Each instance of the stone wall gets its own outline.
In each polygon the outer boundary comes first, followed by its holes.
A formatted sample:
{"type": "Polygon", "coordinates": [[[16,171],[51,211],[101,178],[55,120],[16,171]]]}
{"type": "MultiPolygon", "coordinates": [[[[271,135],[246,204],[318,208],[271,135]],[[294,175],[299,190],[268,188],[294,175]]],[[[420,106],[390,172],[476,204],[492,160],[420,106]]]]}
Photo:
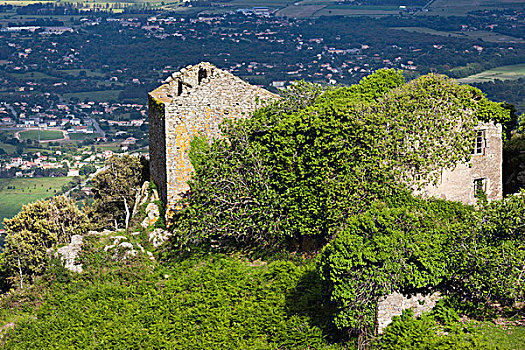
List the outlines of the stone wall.
{"type": "Polygon", "coordinates": [[[174,209],[181,198],[181,195],[189,189],[187,182],[193,170],[188,154],[190,142],[195,135],[201,135],[206,137],[210,140],[221,136],[219,126],[225,118],[236,119],[249,117],[252,112],[267,103],[278,98],[278,96],[265,90],[247,83],[229,73],[219,69],[209,63],[204,62],[197,65],[188,67],[174,74],[167,79],[165,84],[156,89],[149,94],[150,104],[150,157],[152,178],[159,187],[162,200],[167,204],[169,210],[174,209]]]}
{"type": "Polygon", "coordinates": [[[164,104],[157,101],[153,97],[149,96],[149,142],[150,164],[151,179],[159,188],[160,197],[163,202],[166,203],[167,198],[166,183],[167,185],[166,168],[166,142],[164,108],[164,104]]]}
{"type": "Polygon", "coordinates": [[[495,125],[493,123],[480,125],[478,130],[483,132],[484,138],[482,148],[482,153],[472,155],[471,163],[466,163],[458,164],[453,170],[445,168],[442,172],[439,183],[435,186],[428,186],[421,191],[422,194],[435,197],[454,201],[458,201],[468,204],[475,204],[476,200],[474,187],[476,181],[480,180],[488,200],[496,200],[501,199],[503,194],[502,175],[502,128],[500,124],[495,125]]]}
{"type": "Polygon", "coordinates": [[[433,308],[441,297],[439,293],[428,295],[417,294],[412,296],[406,296],[400,293],[396,292],[382,298],[378,303],[377,316],[377,330],[380,335],[386,327],[390,324],[393,316],[400,316],[403,310],[412,309],[416,317],[421,316],[423,312],[428,312],[433,308]]]}

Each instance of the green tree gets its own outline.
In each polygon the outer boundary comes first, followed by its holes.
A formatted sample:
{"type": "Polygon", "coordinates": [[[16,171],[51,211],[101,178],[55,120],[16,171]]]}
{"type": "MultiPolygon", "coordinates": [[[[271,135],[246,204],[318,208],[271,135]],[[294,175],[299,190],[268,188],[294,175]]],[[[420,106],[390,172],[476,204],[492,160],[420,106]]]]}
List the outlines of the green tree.
{"type": "Polygon", "coordinates": [[[344,230],[331,242],[325,246],[319,259],[319,270],[331,299],[339,307],[334,322],[341,329],[359,329],[362,341],[373,331],[378,299],[395,291],[410,292],[433,289],[445,281],[449,274],[450,241],[458,231],[462,231],[473,214],[472,209],[459,203],[436,200],[427,201],[413,199],[394,208],[379,204],[365,213],[351,217],[346,222],[344,230]]]}
{"type": "Polygon", "coordinates": [[[456,294],[465,299],[486,305],[487,303],[494,302],[511,306],[518,301],[525,300],[525,284],[522,279],[525,274],[525,191],[522,190],[519,194],[511,195],[500,201],[494,201],[485,205],[478,213],[478,218],[469,225],[468,229],[463,230],[455,239],[452,252],[453,256],[449,289],[454,290],[456,294]]]}
{"type": "Polygon", "coordinates": [[[82,166],[79,172],[80,175],[88,175],[95,172],[97,170],[95,166],[91,164],[84,164],[86,165],[82,166]]]}
{"type": "Polygon", "coordinates": [[[103,226],[107,221],[111,221],[117,230],[119,224],[123,224],[127,231],[129,226],[129,222],[131,218],[131,210],[134,205],[136,195],[142,184],[147,178],[145,167],[140,158],[123,155],[122,157],[114,156],[109,159],[106,165],[106,170],[96,175],[92,181],[94,198],[93,209],[97,216],[97,221],[103,226]]]}
{"type": "Polygon", "coordinates": [[[89,221],[86,215],[79,209],[75,202],[63,196],[58,196],[48,200],[35,202],[25,205],[19,213],[11,219],[5,219],[4,223],[6,231],[5,248],[5,263],[13,280],[17,280],[23,289],[24,280],[31,279],[45,270],[47,263],[47,250],[58,244],[65,244],[69,242],[72,235],[85,233],[89,225],[89,221]]]}

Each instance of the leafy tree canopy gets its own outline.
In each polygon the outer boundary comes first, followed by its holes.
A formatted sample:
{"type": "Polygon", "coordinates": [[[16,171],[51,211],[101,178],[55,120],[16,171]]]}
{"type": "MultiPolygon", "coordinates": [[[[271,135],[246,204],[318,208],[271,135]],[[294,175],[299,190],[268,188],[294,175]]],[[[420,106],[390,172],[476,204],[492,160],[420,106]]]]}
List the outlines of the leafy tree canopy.
{"type": "Polygon", "coordinates": [[[21,284],[25,275],[30,277],[43,273],[47,263],[47,250],[58,244],[65,244],[69,242],[72,235],[85,233],[89,224],[89,219],[78,207],[74,201],[63,196],[59,196],[49,200],[42,200],[25,205],[19,213],[11,219],[5,219],[4,222],[7,236],[5,242],[5,263],[12,277],[16,276],[21,284]]]}
{"type": "Polygon", "coordinates": [[[278,247],[284,240],[300,243],[306,235],[325,240],[341,230],[347,217],[366,211],[376,199],[393,200],[408,193],[411,188],[423,186],[436,180],[439,170],[469,160],[475,125],[482,121],[505,118],[509,113],[498,104],[488,101],[477,89],[460,85],[445,76],[427,75],[405,84],[402,75],[392,70],[381,70],[353,86],[323,91],[319,86],[303,83],[296,84],[276,103],[258,111],[249,119],[223,124],[223,132],[228,138],[211,142],[196,142],[190,154],[196,170],[186,202],[189,206],[175,217],[176,246],[213,240],[226,246],[278,247]]]}
{"type": "Polygon", "coordinates": [[[93,179],[93,189],[94,197],[93,210],[95,214],[95,220],[104,227],[108,222],[116,227],[120,224],[123,224],[127,230],[131,216],[131,211],[134,205],[135,197],[143,182],[147,179],[146,167],[143,160],[139,158],[124,155],[120,157],[114,156],[109,159],[106,165],[106,170],[96,175],[93,179]]]}

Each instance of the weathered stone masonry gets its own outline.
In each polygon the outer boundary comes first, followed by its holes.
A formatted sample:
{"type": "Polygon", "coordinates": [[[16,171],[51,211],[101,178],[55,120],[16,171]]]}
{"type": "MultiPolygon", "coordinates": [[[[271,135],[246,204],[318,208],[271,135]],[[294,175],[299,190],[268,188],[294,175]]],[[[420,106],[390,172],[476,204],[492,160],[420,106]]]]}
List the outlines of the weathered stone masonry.
{"type": "Polygon", "coordinates": [[[476,204],[476,199],[475,194],[477,185],[485,193],[489,201],[501,199],[503,194],[502,181],[502,126],[499,124],[488,123],[478,125],[477,130],[477,135],[471,162],[458,164],[454,169],[443,169],[441,175],[439,182],[436,186],[427,186],[422,192],[423,194],[434,197],[455,201],[459,201],[468,204],[476,204]]]}
{"type": "Polygon", "coordinates": [[[185,68],[169,77],[164,84],[149,94],[150,146],[150,167],[152,180],[159,186],[159,190],[162,201],[167,204],[169,211],[175,208],[182,194],[189,189],[187,183],[193,170],[191,163],[188,156],[189,145],[194,136],[199,134],[210,139],[220,137],[219,126],[225,118],[235,119],[248,117],[252,112],[267,102],[279,97],[263,89],[249,84],[229,73],[221,70],[209,63],[203,62],[197,65],[185,68]]]}

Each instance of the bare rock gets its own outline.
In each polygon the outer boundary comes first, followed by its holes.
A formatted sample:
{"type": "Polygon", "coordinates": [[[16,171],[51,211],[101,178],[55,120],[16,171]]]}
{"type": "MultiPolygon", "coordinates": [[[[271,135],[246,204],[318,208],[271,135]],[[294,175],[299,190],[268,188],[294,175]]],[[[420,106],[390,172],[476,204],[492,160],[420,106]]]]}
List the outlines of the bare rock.
{"type": "Polygon", "coordinates": [[[158,228],[148,234],[148,238],[150,243],[152,243],[154,247],[158,247],[159,246],[166,241],[167,241],[172,234],[169,232],[165,230],[158,228]]]}
{"type": "Polygon", "coordinates": [[[141,224],[142,227],[146,228],[155,224],[159,218],[160,216],[160,211],[156,203],[149,203],[146,208],[146,217],[141,224]]]}
{"type": "Polygon", "coordinates": [[[69,245],[62,247],[57,250],[56,257],[60,256],[62,261],[65,263],[65,268],[73,272],[82,273],[82,264],[76,264],[75,259],[77,258],[78,254],[81,250],[83,239],[81,235],[73,235],[71,238],[71,242],[69,245]]]}
{"type": "Polygon", "coordinates": [[[390,324],[393,316],[400,316],[405,309],[413,309],[415,318],[421,316],[423,312],[427,312],[431,310],[442,297],[440,293],[426,294],[404,295],[398,292],[394,292],[382,298],[378,303],[377,319],[378,333],[381,334],[386,327],[390,324]]]}

